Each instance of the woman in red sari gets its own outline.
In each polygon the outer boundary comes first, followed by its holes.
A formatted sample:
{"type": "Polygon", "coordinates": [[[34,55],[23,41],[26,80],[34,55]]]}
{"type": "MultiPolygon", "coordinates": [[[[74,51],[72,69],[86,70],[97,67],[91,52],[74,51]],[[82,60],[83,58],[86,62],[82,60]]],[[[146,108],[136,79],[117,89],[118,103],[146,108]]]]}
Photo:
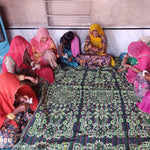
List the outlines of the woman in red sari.
{"type": "Polygon", "coordinates": [[[8,72],[5,72],[0,74],[0,122],[0,149],[13,147],[13,146],[19,139],[21,133],[24,128],[31,117],[33,112],[36,108],[38,104],[38,100],[35,93],[34,92],[28,85],[22,85],[18,79],[20,77],[8,72]]]}
{"type": "Polygon", "coordinates": [[[3,72],[10,72],[15,74],[24,75],[28,76],[28,80],[34,81],[33,77],[41,77],[46,80],[49,82],[47,83],[53,83],[54,81],[54,77],[52,69],[48,67],[42,66],[37,66],[39,67],[35,69],[34,63],[31,58],[32,58],[33,55],[32,48],[29,42],[26,40],[21,36],[15,36],[12,40],[10,45],[9,52],[5,55],[3,60],[2,67],[3,72]]]}

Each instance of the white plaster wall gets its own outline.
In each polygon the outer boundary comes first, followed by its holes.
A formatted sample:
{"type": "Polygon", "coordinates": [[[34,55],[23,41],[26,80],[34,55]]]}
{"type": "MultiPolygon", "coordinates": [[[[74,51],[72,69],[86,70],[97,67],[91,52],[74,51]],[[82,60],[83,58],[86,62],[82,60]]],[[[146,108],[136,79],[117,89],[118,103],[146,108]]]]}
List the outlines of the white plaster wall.
{"type": "MultiPolygon", "coordinates": [[[[103,28],[114,27],[150,27],[150,21],[149,17],[150,11],[150,0],[91,0],[92,10],[91,19],[91,23],[95,23],[96,22],[101,24],[103,28]]],[[[0,13],[5,20],[3,21],[5,22],[7,27],[13,26],[22,27],[35,27],[46,26],[47,24],[46,11],[45,7],[44,0],[0,0],[0,13]]],[[[63,3],[59,5],[66,5],[63,3]]],[[[80,10],[75,10],[78,11],[80,10]]]]}
{"type": "MultiPolygon", "coordinates": [[[[150,0],[92,0],[92,15],[91,13],[92,18],[91,23],[99,23],[105,30],[104,31],[106,35],[107,39],[107,52],[113,55],[118,56],[123,52],[127,51],[127,48],[130,42],[137,41],[140,37],[145,35],[150,36],[150,16],[149,18],[150,10],[150,0]]],[[[38,28],[43,26],[47,28],[47,20],[45,11],[44,0],[0,0],[0,13],[2,14],[2,18],[4,18],[3,22],[7,28],[7,33],[9,41],[16,35],[20,35],[24,36],[28,41],[35,35],[38,28]]],[[[69,30],[73,31],[79,36],[81,43],[81,49],[82,51],[86,36],[88,33],[88,27],[78,28],[75,29],[70,27],[68,28],[66,24],[66,28],[56,27],[58,29],[52,29],[49,25],[48,29],[52,37],[55,42],[57,47],[59,47],[59,40],[62,35],[69,30]]]]}
{"type": "Polygon", "coordinates": [[[3,21],[6,27],[35,27],[46,26],[47,24],[47,19],[45,13],[45,6],[43,2],[45,0],[0,0],[0,13],[3,19],[3,21]]]}
{"type": "Polygon", "coordinates": [[[97,22],[101,24],[102,26],[106,28],[107,27],[150,27],[150,16],[149,18],[150,12],[150,1],[148,0],[92,0],[92,22],[97,22]]]}

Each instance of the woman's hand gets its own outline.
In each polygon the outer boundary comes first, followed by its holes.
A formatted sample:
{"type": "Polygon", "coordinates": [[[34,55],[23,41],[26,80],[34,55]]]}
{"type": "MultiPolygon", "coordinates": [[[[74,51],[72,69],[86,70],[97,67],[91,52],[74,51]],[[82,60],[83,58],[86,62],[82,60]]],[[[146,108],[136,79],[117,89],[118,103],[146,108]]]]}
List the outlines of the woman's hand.
{"type": "Polygon", "coordinates": [[[99,52],[102,54],[105,53],[105,50],[101,48],[99,48],[98,51],[99,52]]]}
{"type": "Polygon", "coordinates": [[[35,78],[28,76],[26,76],[25,79],[27,79],[34,83],[35,84],[39,83],[38,82],[38,78],[35,79],[35,78]]]}
{"type": "Polygon", "coordinates": [[[41,68],[41,66],[39,62],[37,61],[32,61],[31,64],[32,70],[39,69],[41,68]]]}
{"type": "Polygon", "coordinates": [[[43,50],[41,56],[45,56],[44,55],[47,51],[47,49],[45,50],[43,50]]]}
{"type": "Polygon", "coordinates": [[[33,56],[36,62],[37,61],[39,60],[39,59],[42,55],[42,53],[34,53],[33,56]]]}
{"type": "Polygon", "coordinates": [[[20,112],[25,112],[27,108],[28,108],[30,104],[26,102],[22,103],[15,109],[16,114],[18,114],[20,112]]]}
{"type": "Polygon", "coordinates": [[[91,45],[90,43],[87,47],[89,48],[87,49],[92,49],[93,47],[92,43],[91,45]]]}
{"type": "Polygon", "coordinates": [[[66,55],[62,52],[61,55],[64,56],[66,55]]]}
{"type": "MultiPolygon", "coordinates": [[[[28,103],[24,102],[26,103],[22,103],[11,113],[16,116],[19,112],[25,112],[28,107],[29,107],[29,103],[28,103]]],[[[12,120],[6,117],[4,121],[2,126],[5,127],[8,123],[8,122],[12,120]]]]}
{"type": "Polygon", "coordinates": [[[72,56],[68,58],[68,62],[71,62],[73,58],[73,56],[72,56]]]}
{"type": "Polygon", "coordinates": [[[71,62],[72,60],[71,56],[68,60],[68,62],[71,62]]]}
{"type": "Polygon", "coordinates": [[[128,70],[129,69],[133,68],[132,67],[132,65],[126,64],[124,64],[123,67],[128,70]]]}
{"type": "Polygon", "coordinates": [[[6,117],[4,121],[2,126],[5,127],[6,127],[7,123],[11,120],[10,119],[6,117]]]}

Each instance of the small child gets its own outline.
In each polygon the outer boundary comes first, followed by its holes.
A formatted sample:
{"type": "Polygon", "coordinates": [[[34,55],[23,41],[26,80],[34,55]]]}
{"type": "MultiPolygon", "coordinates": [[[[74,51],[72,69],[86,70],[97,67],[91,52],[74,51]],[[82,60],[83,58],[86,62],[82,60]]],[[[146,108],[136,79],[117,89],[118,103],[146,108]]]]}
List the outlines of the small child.
{"type": "Polygon", "coordinates": [[[118,74],[119,73],[126,70],[125,65],[126,64],[133,65],[131,66],[138,64],[138,62],[136,58],[132,57],[129,56],[128,53],[123,53],[119,56],[122,58],[123,57],[121,65],[123,67],[117,70],[118,74]]]}

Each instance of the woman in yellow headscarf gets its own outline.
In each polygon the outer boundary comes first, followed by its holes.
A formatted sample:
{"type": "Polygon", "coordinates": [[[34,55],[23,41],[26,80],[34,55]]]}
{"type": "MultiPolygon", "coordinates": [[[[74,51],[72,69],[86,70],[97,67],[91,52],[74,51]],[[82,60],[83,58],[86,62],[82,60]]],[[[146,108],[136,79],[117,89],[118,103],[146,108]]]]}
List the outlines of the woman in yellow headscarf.
{"type": "Polygon", "coordinates": [[[94,68],[98,66],[109,66],[109,65],[113,66],[115,65],[115,61],[114,60],[111,56],[106,53],[106,38],[102,28],[99,24],[92,24],[89,29],[89,35],[87,36],[86,40],[83,51],[84,49],[85,54],[79,55],[78,54],[77,60],[82,66],[86,66],[94,68]]]}

